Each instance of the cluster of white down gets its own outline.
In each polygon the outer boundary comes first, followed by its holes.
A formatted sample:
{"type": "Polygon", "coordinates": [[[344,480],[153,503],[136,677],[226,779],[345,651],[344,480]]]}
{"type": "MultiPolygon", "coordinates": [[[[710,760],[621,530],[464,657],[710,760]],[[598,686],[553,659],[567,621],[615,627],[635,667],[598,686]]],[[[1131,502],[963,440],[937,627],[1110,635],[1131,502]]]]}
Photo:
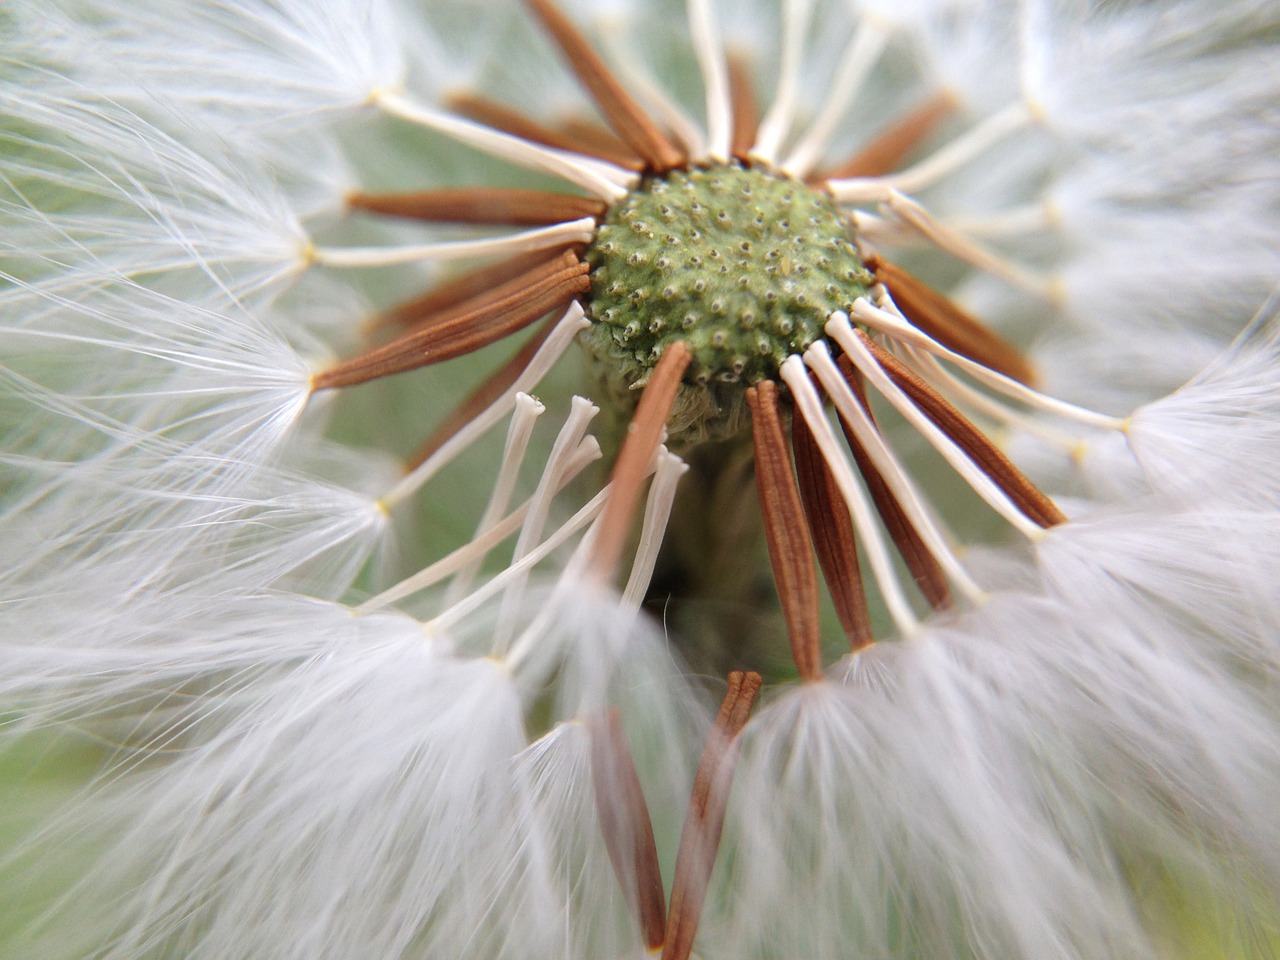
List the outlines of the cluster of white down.
{"type": "MultiPolygon", "coordinates": [[[[330,425],[334,398],[309,396],[309,375],[357,344],[361,317],[429,281],[436,258],[372,273],[327,268],[317,249],[458,240],[458,231],[350,226],[342,198],[353,185],[441,186],[495,167],[451,143],[445,95],[466,86],[543,114],[581,101],[523,11],[477,2],[68,0],[0,10],[0,720],[10,755],[30,744],[102,743],[107,761],[85,788],[41,809],[3,864],[21,922],[0,920],[0,953],[17,958],[192,958],[626,957],[644,952],[598,830],[583,722],[620,710],[668,870],[709,705],[669,654],[658,626],[635,614],[680,464],[662,453],[630,581],[614,594],[579,577],[600,497],[575,500],[561,489],[599,453],[587,433],[591,404],[521,383],[471,432],[506,424],[505,447],[468,460],[469,433],[406,485],[396,460],[330,425]],[[518,540],[497,569],[480,565],[500,526],[518,540]],[[479,495],[475,541],[447,551],[479,495]],[[405,554],[440,562],[414,578],[405,554]]],[[[987,602],[839,662],[824,682],[772,690],[746,730],[720,861],[696,947],[700,957],[1146,958],[1205,955],[1171,932],[1186,904],[1207,903],[1222,943],[1264,952],[1280,879],[1280,609],[1280,324],[1272,306],[1233,342],[1280,275],[1277,215],[1276,11],[1265,2],[1146,4],[1098,12],[1084,4],[809,0],[677,3],[567,3],[646,99],[708,136],[697,42],[710,34],[754,54],[759,76],[792,84],[790,114],[812,119],[833,94],[851,51],[877,61],[825,147],[837,158],[930,89],[951,90],[971,128],[1014,108],[1024,123],[922,189],[933,215],[1047,281],[1044,299],[977,275],[955,294],[1031,351],[1051,392],[1128,419],[1125,436],[1074,438],[1074,461],[1032,434],[1012,436],[1076,518],[1020,551],[969,553],[987,602]]],[[[411,439],[459,396],[447,374],[414,393],[371,387],[369,433],[411,439]]],[[[870,210],[859,224],[892,243],[895,225],[870,210]]],[[[561,325],[565,344],[583,320],[571,310],[561,325]]]]}

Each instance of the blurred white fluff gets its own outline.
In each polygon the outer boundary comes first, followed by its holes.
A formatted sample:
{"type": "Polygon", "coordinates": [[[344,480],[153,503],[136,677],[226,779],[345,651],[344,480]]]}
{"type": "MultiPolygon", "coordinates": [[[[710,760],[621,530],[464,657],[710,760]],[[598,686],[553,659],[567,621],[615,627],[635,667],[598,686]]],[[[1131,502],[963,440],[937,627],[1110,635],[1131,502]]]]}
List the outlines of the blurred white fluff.
{"type": "Polygon", "coordinates": [[[278,289],[298,270],[307,238],[289,201],[273,186],[271,173],[244,157],[232,162],[230,148],[199,129],[182,131],[182,140],[163,129],[163,121],[175,118],[171,108],[159,103],[144,117],[48,66],[17,70],[0,89],[0,108],[12,121],[1,136],[7,152],[0,201],[7,228],[1,250],[5,273],[28,280],[42,278],[60,294],[75,298],[117,276],[144,279],[153,286],[166,282],[183,299],[197,298],[206,287],[235,299],[278,289]]]}
{"type": "Polygon", "coordinates": [[[191,5],[175,17],[173,7],[162,2],[105,3],[70,0],[40,9],[18,5],[14,12],[25,32],[40,31],[47,53],[63,62],[81,65],[81,76],[107,99],[137,103],[147,96],[197,108],[201,114],[228,129],[273,125],[292,131],[316,122],[316,112],[361,104],[373,88],[397,85],[404,77],[406,35],[388,4],[374,0],[315,5],[278,0],[191,5]],[[119,69],[106,69],[113,59],[119,69]]]}
{"type": "Polygon", "coordinates": [[[1178,391],[1135,412],[1127,436],[1152,485],[1178,493],[1185,498],[1250,500],[1260,507],[1276,507],[1280,482],[1280,295],[1273,295],[1230,349],[1178,391]]]}
{"type": "MultiPolygon", "coordinates": [[[[1033,438],[1017,437],[1012,446],[1021,463],[1029,460],[1058,484],[1084,481],[1091,495],[1110,501],[1139,499],[1154,492],[1169,500],[1168,508],[1235,503],[1265,512],[1275,507],[1280,455],[1280,365],[1280,320],[1277,315],[1278,299],[1273,294],[1227,349],[1215,349],[1194,375],[1172,392],[1137,407],[1127,418],[1123,431],[1082,436],[1074,465],[1068,471],[1059,452],[1039,447],[1033,438]]],[[[1129,387],[1122,386],[1130,361],[1107,344],[1085,345],[1056,360],[1061,363],[1090,363],[1096,377],[1101,370],[1114,369],[1119,395],[1141,387],[1145,371],[1128,370],[1129,387]]],[[[1169,356],[1165,368],[1180,369],[1212,349],[1208,338],[1171,333],[1166,344],[1152,343],[1153,356],[1169,356]]]]}
{"type": "Polygon", "coordinates": [[[1168,938],[1132,896],[1132,877],[1151,867],[1235,913],[1234,923],[1266,929],[1275,906],[1258,895],[1280,884],[1280,825],[1273,808],[1280,781],[1280,719],[1273,693],[1277,667],[1275,515],[1205,511],[1183,514],[1130,510],[1057,528],[1039,552],[1044,585],[1005,589],[977,611],[935,623],[916,639],[870,647],[819,684],[781,693],[748,727],[727,844],[732,860],[715,926],[704,929],[702,956],[836,955],[851,942],[871,956],[1156,958],[1170,956],[1168,938]]]}
{"type": "MultiPolygon", "coordinates": [[[[446,637],[427,638],[418,622],[399,615],[354,616],[344,607],[288,595],[244,593],[203,598],[195,590],[137,612],[128,641],[112,650],[74,651],[57,697],[29,710],[28,728],[64,715],[118,741],[116,771],[54,823],[62,836],[77,825],[106,851],[33,932],[32,954],[132,958],[151,953],[216,958],[304,955],[314,957],[449,955],[464,956],[625,955],[633,935],[596,826],[582,717],[552,713],[549,731],[530,742],[525,718],[537,693],[495,658],[457,657],[446,637]]],[[[685,786],[687,695],[679,683],[639,683],[662,657],[651,636],[635,634],[629,652],[614,662],[612,701],[647,737],[641,759],[656,803],[680,804],[685,786]]],[[[56,851],[48,851],[46,868],[57,868],[56,851]]]]}

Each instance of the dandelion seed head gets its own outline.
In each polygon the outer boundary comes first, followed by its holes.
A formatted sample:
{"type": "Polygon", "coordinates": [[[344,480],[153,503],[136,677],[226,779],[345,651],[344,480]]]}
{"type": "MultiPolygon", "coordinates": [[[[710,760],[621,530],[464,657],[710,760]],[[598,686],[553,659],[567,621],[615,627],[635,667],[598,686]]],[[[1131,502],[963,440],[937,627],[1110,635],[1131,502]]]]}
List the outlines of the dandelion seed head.
{"type": "Polygon", "coordinates": [[[0,33],[8,152],[1,157],[0,414],[17,414],[0,456],[0,533],[18,560],[0,570],[0,716],[5,736],[64,729],[108,743],[103,776],[16,854],[74,852],[74,881],[20,939],[17,957],[343,958],[726,957],[1142,958],[1167,955],[1147,918],[1143,870],[1191,876],[1250,922],[1279,872],[1276,622],[1276,326],[1270,312],[1218,363],[1170,398],[1274,279],[1275,224],[1260,214],[1277,152],[1264,118],[1275,82],[1255,48],[1272,17],[1254,0],[1225,15],[1203,0],[1101,7],[1030,0],[804,0],[668,3],[531,0],[495,15],[482,1],[270,0],[62,0],[63,16],[20,3],[0,33]],[[575,382],[574,341],[583,342],[593,381],[575,382]]]}
{"type": "Polygon", "coordinates": [[[582,337],[610,394],[626,411],[666,346],[679,340],[689,345],[693,357],[669,429],[673,444],[683,444],[686,433],[717,439],[742,423],[745,386],[777,377],[781,363],[819,338],[829,316],[867,293],[873,281],[850,238],[849,226],[829,198],[798,181],[737,163],[675,172],[648,182],[611,207],[587,252],[592,284],[586,308],[594,326],[582,337]]]}

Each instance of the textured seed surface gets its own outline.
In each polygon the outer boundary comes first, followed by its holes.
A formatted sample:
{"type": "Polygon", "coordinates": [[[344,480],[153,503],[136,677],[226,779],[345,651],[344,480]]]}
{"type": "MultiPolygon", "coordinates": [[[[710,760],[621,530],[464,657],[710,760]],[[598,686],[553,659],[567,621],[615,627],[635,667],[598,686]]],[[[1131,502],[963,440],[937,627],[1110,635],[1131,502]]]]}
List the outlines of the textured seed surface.
{"type": "Polygon", "coordinates": [[[677,445],[734,434],[743,422],[745,388],[764,379],[777,379],[782,360],[818,339],[832,311],[849,309],[873,282],[850,239],[850,227],[829,198],[791,179],[734,164],[675,172],[642,185],[611,208],[586,256],[592,267],[588,314],[594,324],[583,335],[601,380],[623,410],[630,408],[665,346],[679,339],[687,342],[693,355],[670,430],[677,445]]]}

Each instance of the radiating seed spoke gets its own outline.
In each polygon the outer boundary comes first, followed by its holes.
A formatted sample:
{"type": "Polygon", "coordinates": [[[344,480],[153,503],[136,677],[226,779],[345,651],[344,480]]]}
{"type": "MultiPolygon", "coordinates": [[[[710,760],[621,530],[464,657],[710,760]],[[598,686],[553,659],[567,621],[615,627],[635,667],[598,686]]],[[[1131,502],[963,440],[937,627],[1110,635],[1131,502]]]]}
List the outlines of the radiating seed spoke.
{"type": "MultiPolygon", "coordinates": [[[[859,441],[842,419],[841,427],[859,470],[863,476],[869,492],[891,538],[925,598],[934,609],[943,609],[951,604],[950,588],[942,568],[930,552],[890,488],[859,441]]],[[[863,385],[857,372],[842,354],[837,363],[849,386],[868,415],[872,416],[863,385]]]]}
{"type": "Polygon", "coordinates": [[[948,348],[978,363],[1028,385],[1035,382],[1035,370],[1023,354],[979,320],[960,308],[947,297],[926,285],[903,269],[875,256],[866,261],[879,283],[883,283],[902,313],[919,329],[948,348]]]}
{"type": "Polygon", "coordinates": [[[405,472],[411,472],[423,463],[481,412],[492,404],[516,382],[561,319],[554,315],[547,318],[534,334],[512,357],[471,392],[436,428],[405,462],[405,472]]]}
{"type": "Polygon", "coordinates": [[[1034,484],[970,421],[935,390],[886,350],[858,330],[859,336],[891,379],[931,421],[935,423],[1010,499],[1029,518],[1045,528],[1066,522],[1065,514],[1034,484]]]}
{"type": "Polygon", "coordinates": [[[625,162],[593,148],[593,144],[584,138],[577,136],[569,129],[559,129],[543,124],[508,106],[478,95],[467,93],[452,93],[445,102],[453,110],[470,119],[506,133],[540,145],[579,154],[608,162],[627,169],[640,170],[644,165],[642,160],[628,156],[625,162]]]}
{"type": "Polygon", "coordinates": [[[644,162],[627,143],[607,128],[591,120],[575,118],[569,118],[558,123],[555,129],[572,138],[578,151],[613,163],[624,168],[637,171],[644,169],[644,162]]]}
{"type": "Polygon", "coordinates": [[[732,109],[730,153],[735,157],[746,160],[755,141],[760,123],[759,105],[754,92],[749,66],[744,56],[736,53],[730,53],[727,57],[727,64],[730,100],[732,109]]]}
{"type": "Polygon", "coordinates": [[[525,275],[534,268],[559,259],[566,251],[553,249],[532,251],[511,256],[461,274],[444,282],[422,294],[378,314],[367,326],[371,332],[394,326],[411,327],[451,311],[465,312],[492,300],[495,288],[512,278],[525,275]]]}
{"type": "MultiPolygon", "coordinates": [[[[502,276],[493,276],[491,284],[446,307],[437,309],[428,314],[418,313],[411,321],[400,325],[410,327],[414,335],[425,336],[432,330],[440,331],[490,310],[499,309],[503,305],[567,271],[578,270],[583,262],[575,250],[560,250],[549,255],[541,251],[529,259],[519,272],[502,276]]],[[[399,308],[403,317],[409,317],[410,303],[399,308]]],[[[423,297],[410,302],[416,312],[420,309],[423,297]]]]}

